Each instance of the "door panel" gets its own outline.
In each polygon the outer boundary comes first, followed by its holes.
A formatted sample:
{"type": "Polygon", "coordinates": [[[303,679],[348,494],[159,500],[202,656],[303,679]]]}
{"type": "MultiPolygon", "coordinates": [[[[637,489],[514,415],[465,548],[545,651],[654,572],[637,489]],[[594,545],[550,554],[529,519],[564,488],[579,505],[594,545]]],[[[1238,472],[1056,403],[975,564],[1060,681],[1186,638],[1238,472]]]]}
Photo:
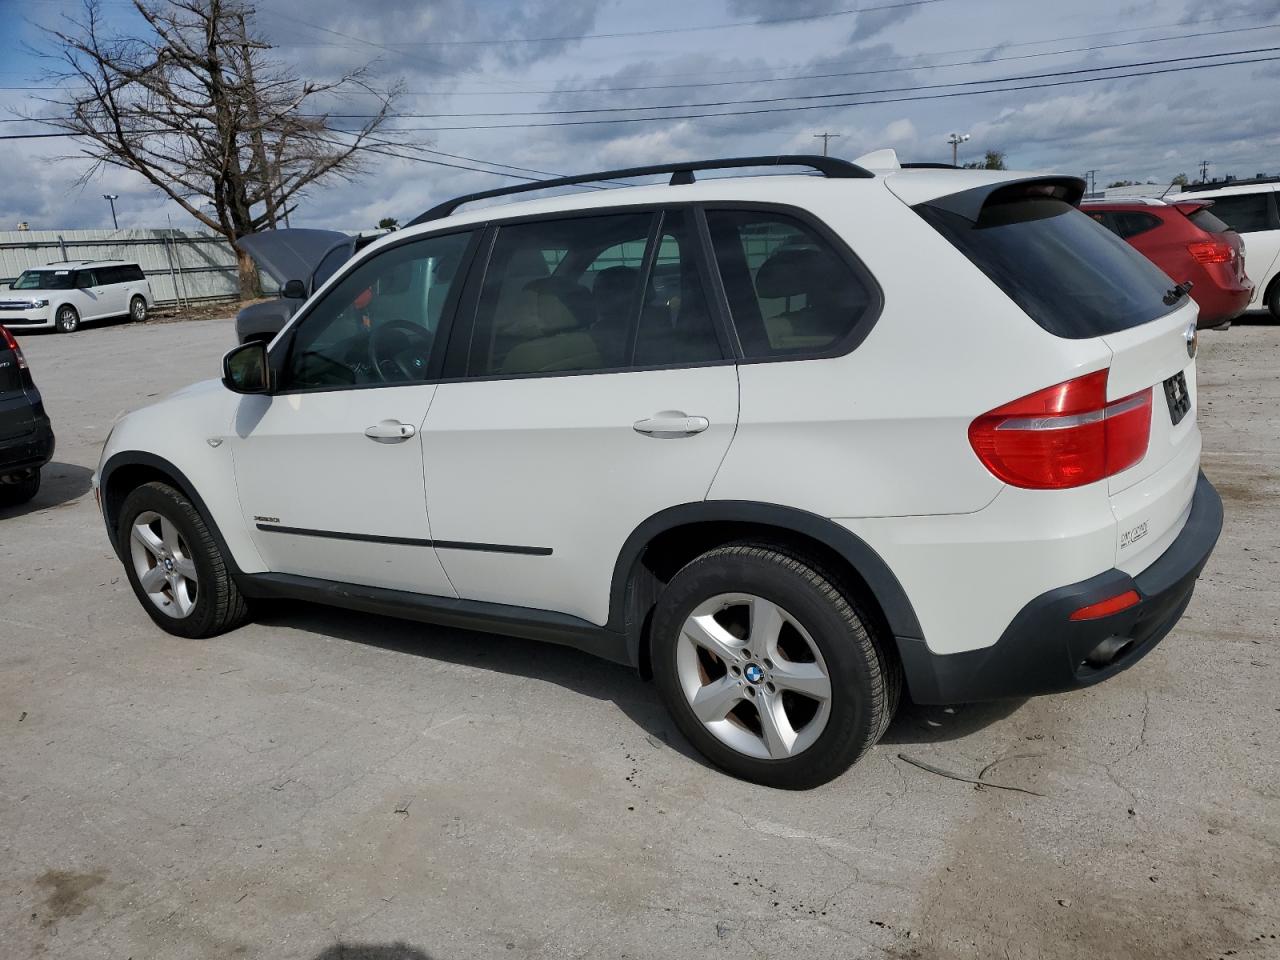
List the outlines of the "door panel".
{"type": "Polygon", "coordinates": [[[608,620],[608,599],[614,563],[627,537],[644,520],[669,506],[703,500],[733,436],[737,415],[737,375],[733,365],[700,368],[441,384],[423,429],[422,442],[432,526],[443,565],[461,597],[559,611],[602,625],[608,620]],[[700,432],[667,438],[639,433],[632,425],[666,411],[707,418],[708,426],[700,432]],[[445,546],[448,541],[550,550],[542,555],[445,546]]]}
{"type": "Polygon", "coordinates": [[[431,520],[442,563],[461,597],[551,610],[606,624],[613,566],[628,535],[647,518],[668,507],[704,499],[734,434],[738,404],[737,376],[713,314],[695,226],[687,212],[631,212],[607,215],[582,215],[497,228],[471,324],[450,342],[450,364],[458,344],[467,381],[441,383],[424,426],[422,445],[431,520]]]}
{"type": "Polygon", "coordinates": [[[273,345],[272,362],[279,381],[275,396],[249,396],[240,402],[233,444],[237,481],[244,518],[265,561],[272,571],[443,596],[456,596],[436,556],[427,515],[419,433],[437,388],[431,381],[441,360],[435,341],[447,328],[470,254],[470,234],[460,233],[416,239],[385,247],[348,268],[273,345]]]}
{"type": "Polygon", "coordinates": [[[245,521],[270,571],[446,596],[454,595],[431,544],[432,532],[427,518],[420,446],[414,436],[397,443],[366,437],[366,429],[391,419],[419,429],[437,387],[423,384],[372,389],[242,398],[239,409],[233,451],[238,490],[245,521]]]}

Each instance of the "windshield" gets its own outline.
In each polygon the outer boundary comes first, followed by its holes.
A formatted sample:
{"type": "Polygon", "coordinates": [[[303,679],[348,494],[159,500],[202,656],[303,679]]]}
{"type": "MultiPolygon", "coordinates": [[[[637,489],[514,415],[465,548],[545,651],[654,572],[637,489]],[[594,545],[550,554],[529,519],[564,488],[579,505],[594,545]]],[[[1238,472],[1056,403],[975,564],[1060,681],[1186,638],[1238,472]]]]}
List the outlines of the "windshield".
{"type": "Polygon", "coordinates": [[[917,212],[966,256],[1035,322],[1052,334],[1073,340],[1095,337],[1147,323],[1172,309],[1163,299],[1174,283],[1141,253],[1070,204],[1058,199],[1022,198],[984,205],[976,222],[940,206],[926,204],[916,207],[917,212]]]}
{"type": "Polygon", "coordinates": [[[65,270],[28,270],[23,272],[13,284],[12,288],[16,290],[59,290],[72,289],[73,272],[65,270]]]}

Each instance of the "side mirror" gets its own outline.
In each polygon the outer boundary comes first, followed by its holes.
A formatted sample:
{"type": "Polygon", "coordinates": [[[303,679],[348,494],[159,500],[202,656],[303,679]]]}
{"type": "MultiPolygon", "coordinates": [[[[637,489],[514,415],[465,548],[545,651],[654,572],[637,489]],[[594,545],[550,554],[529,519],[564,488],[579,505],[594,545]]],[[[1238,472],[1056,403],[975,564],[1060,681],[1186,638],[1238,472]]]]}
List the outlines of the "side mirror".
{"type": "Polygon", "coordinates": [[[288,299],[305,299],[307,295],[305,286],[303,282],[299,280],[290,280],[284,286],[281,291],[281,296],[288,299]]]}
{"type": "Polygon", "coordinates": [[[240,394],[269,394],[271,389],[267,344],[260,341],[252,341],[234,348],[224,356],[222,382],[227,389],[240,394]]]}

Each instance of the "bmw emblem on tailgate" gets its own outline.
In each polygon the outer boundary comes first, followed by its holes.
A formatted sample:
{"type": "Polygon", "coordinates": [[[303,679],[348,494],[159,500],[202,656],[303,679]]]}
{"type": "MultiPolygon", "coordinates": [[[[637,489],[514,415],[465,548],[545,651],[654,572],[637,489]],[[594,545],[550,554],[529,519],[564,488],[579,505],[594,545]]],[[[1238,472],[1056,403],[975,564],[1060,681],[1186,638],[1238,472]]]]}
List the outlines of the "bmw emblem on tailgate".
{"type": "Polygon", "coordinates": [[[1198,331],[1196,321],[1192,321],[1188,326],[1184,334],[1188,356],[1193,359],[1196,357],[1198,346],[1198,331]]]}

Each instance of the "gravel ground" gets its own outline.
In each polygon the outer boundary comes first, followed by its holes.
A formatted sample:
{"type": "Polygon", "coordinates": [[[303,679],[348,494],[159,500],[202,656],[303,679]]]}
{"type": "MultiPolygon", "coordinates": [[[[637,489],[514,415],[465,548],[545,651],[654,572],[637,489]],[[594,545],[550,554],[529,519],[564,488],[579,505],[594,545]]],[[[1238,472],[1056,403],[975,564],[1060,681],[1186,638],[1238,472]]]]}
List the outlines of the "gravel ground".
{"type": "Polygon", "coordinates": [[[121,412],[208,375],[233,341],[230,320],[89,328],[73,336],[27,336],[23,343],[60,437],[42,494],[0,520],[0,952],[6,958],[266,958],[404,960],[485,957],[1061,958],[1272,958],[1280,956],[1280,654],[1280,377],[1280,327],[1256,322],[1202,335],[1201,400],[1206,469],[1226,501],[1226,528],[1183,623],[1145,661],[1107,684],[1070,695],[951,709],[905,707],[880,746],[842,779],[810,793],[780,793],[734,781],[700,763],[669,723],[653,689],[626,670],[562,648],[297,605],[215,641],[181,641],[154,628],[128,589],[93,504],[88,482],[109,425],[121,412]],[[1044,795],[980,788],[922,771],[900,754],[970,777],[994,763],[986,778],[1044,795]]]}

